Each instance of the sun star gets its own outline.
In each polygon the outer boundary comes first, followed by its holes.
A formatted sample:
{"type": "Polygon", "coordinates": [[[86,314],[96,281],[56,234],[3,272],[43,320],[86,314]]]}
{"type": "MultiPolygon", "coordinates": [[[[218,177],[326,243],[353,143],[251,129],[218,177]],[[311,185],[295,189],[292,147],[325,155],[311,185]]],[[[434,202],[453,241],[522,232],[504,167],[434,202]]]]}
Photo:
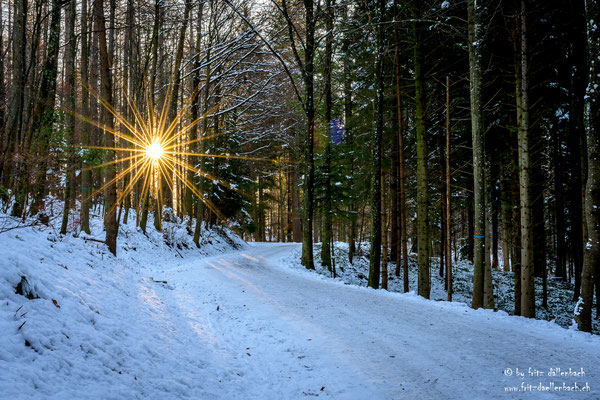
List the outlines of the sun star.
{"type": "Polygon", "coordinates": [[[159,143],[157,142],[153,142],[147,147],[146,152],[147,157],[148,157],[154,161],[158,161],[163,155],[164,151],[163,146],[159,143]]]}

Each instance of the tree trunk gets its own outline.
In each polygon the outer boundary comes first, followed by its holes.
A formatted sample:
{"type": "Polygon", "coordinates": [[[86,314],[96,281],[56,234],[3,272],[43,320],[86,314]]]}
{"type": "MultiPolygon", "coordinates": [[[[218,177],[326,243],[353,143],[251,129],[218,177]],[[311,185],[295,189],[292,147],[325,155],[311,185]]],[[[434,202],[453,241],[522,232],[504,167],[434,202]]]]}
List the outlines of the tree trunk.
{"type": "MultiPolygon", "coordinates": [[[[106,33],[105,19],[103,7],[103,0],[95,0],[94,7],[94,30],[98,33],[99,43],[99,53],[101,84],[101,95],[103,99],[107,104],[112,105],[112,88],[111,67],[110,62],[111,56],[108,52],[106,33]]],[[[106,197],[105,201],[106,213],[104,219],[104,223],[106,234],[105,241],[111,253],[116,255],[117,235],[118,227],[116,217],[116,184],[110,184],[106,187],[105,194],[106,197]]],[[[102,109],[102,119],[103,125],[109,129],[113,129],[113,119],[108,109],[104,106],[102,109]]],[[[112,182],[116,175],[116,168],[114,163],[106,167],[106,182],[112,182]]],[[[104,131],[105,146],[109,148],[113,148],[115,144],[113,135],[104,131]]],[[[114,151],[107,150],[107,156],[105,162],[109,162],[115,159],[114,151]]]]}
{"type": "Polygon", "coordinates": [[[301,263],[308,269],[314,269],[313,252],[313,216],[314,194],[314,133],[315,127],[314,84],[315,28],[314,9],[314,0],[303,0],[305,9],[306,32],[305,41],[304,64],[305,107],[306,123],[306,132],[304,152],[305,175],[304,184],[304,201],[302,235],[302,250],[301,263]]]}
{"type": "Polygon", "coordinates": [[[553,143],[553,159],[554,181],[554,194],[555,216],[556,242],[556,276],[566,281],[567,277],[566,260],[567,262],[566,251],[566,245],[565,241],[566,233],[565,212],[563,195],[562,166],[561,148],[562,142],[560,138],[560,132],[558,131],[554,134],[553,143]]]}
{"type": "MultiPolygon", "coordinates": [[[[92,194],[92,183],[89,159],[92,153],[87,149],[83,151],[81,174],[81,207],[80,211],[81,229],[88,234],[91,234],[89,220],[90,197],[92,194]]],[[[89,51],[88,40],[89,36],[88,27],[88,0],[82,0],[81,5],[81,78],[84,85],[89,86],[89,51]]],[[[89,94],[87,90],[82,90],[81,95],[81,114],[85,116],[89,116],[89,94]]],[[[81,142],[82,146],[86,146],[90,145],[90,136],[88,127],[84,127],[81,132],[81,142]]]]}
{"type": "MultiPolygon", "coordinates": [[[[594,275],[598,273],[600,266],[600,93],[597,89],[600,85],[600,69],[598,62],[600,55],[600,32],[595,25],[600,18],[600,5],[595,0],[587,0],[588,36],[590,68],[590,80],[587,93],[590,126],[587,133],[588,179],[587,177],[585,203],[586,219],[589,237],[585,247],[582,275],[581,296],[578,302],[578,306],[575,312],[578,328],[583,331],[591,332],[592,326],[592,313],[594,282],[594,275]]],[[[596,301],[600,302],[597,295],[596,301]]]]}
{"type": "Polygon", "coordinates": [[[450,112],[450,81],[448,75],[446,78],[446,162],[445,175],[446,182],[445,186],[446,192],[446,205],[445,210],[446,214],[444,217],[446,221],[446,241],[445,245],[446,249],[446,286],[448,297],[448,301],[452,301],[453,289],[453,276],[452,269],[451,246],[451,173],[450,169],[451,149],[450,112]]]}
{"type": "MultiPolygon", "coordinates": [[[[19,174],[23,174],[22,167],[23,154],[20,151],[20,145],[23,132],[23,123],[26,63],[26,49],[27,5],[27,1],[13,1],[13,8],[12,49],[12,81],[10,95],[10,99],[6,129],[6,146],[3,150],[2,154],[3,158],[3,184],[8,186],[8,177],[13,173],[19,180],[19,174]],[[11,165],[14,161],[15,165],[11,165]]],[[[12,210],[12,216],[20,216],[23,212],[24,198],[17,198],[12,210]]]]}
{"type": "Polygon", "coordinates": [[[474,191],[474,263],[472,308],[484,307],[485,250],[486,225],[485,192],[485,155],[482,95],[482,69],[481,50],[483,37],[481,31],[481,11],[474,0],[468,0],[469,44],[471,111],[473,159],[474,191]]]}
{"type": "Polygon", "coordinates": [[[373,165],[371,193],[371,244],[368,285],[375,289],[379,288],[381,259],[381,225],[382,221],[381,208],[381,169],[383,130],[384,96],[384,35],[383,20],[385,13],[385,4],[384,0],[378,0],[376,10],[377,32],[375,86],[376,90],[375,97],[375,114],[374,118],[375,124],[372,145],[373,165]]]}
{"type": "Polygon", "coordinates": [[[325,9],[326,27],[324,71],[325,87],[325,118],[328,134],[324,157],[325,159],[324,171],[325,177],[325,194],[323,204],[323,224],[322,237],[321,260],[322,266],[327,267],[331,272],[331,248],[330,244],[332,236],[332,204],[331,181],[331,150],[332,132],[331,119],[333,102],[332,97],[332,64],[333,42],[333,26],[334,14],[331,2],[333,0],[325,0],[325,9]]]}
{"type": "Polygon", "coordinates": [[[381,196],[382,212],[382,241],[381,284],[381,289],[388,290],[388,210],[389,210],[387,198],[387,193],[386,176],[384,171],[381,174],[382,198],[381,196]]]}
{"type": "Polygon", "coordinates": [[[422,21],[418,20],[414,23],[414,77],[415,83],[416,121],[417,169],[417,228],[418,250],[418,294],[423,297],[430,298],[429,242],[429,204],[428,181],[428,169],[427,164],[428,158],[426,120],[426,102],[423,51],[423,46],[425,30],[422,21]]]}
{"type": "MultiPolygon", "coordinates": [[[[350,150],[349,157],[349,185],[352,187],[354,183],[355,156],[353,151],[354,147],[354,138],[352,129],[352,90],[351,86],[352,82],[352,77],[349,57],[345,56],[343,60],[344,88],[343,87],[344,103],[344,119],[345,125],[347,146],[350,150]]],[[[352,263],[356,250],[357,218],[358,210],[355,199],[351,197],[349,205],[349,219],[350,224],[348,240],[349,250],[348,254],[349,262],[352,263]]],[[[350,47],[350,34],[345,30],[342,43],[342,54],[348,54],[350,47]]],[[[347,21],[348,17],[347,11],[348,7],[342,7],[342,19],[347,21]]]]}
{"type": "Polygon", "coordinates": [[[568,90],[569,98],[569,121],[568,144],[571,151],[571,176],[569,197],[572,202],[572,235],[572,239],[570,247],[573,255],[573,261],[575,284],[573,300],[577,300],[580,296],[582,267],[583,262],[585,217],[583,207],[583,188],[585,184],[584,172],[585,168],[585,145],[581,144],[585,142],[585,128],[584,119],[585,109],[584,98],[586,93],[588,68],[587,67],[586,41],[585,0],[577,0],[570,2],[572,13],[572,21],[569,25],[570,30],[571,52],[570,56],[571,86],[568,90]]]}
{"type": "Polygon", "coordinates": [[[518,135],[519,149],[519,171],[521,219],[521,315],[530,318],[535,318],[535,308],[533,234],[530,192],[530,164],[529,121],[528,82],[528,74],[526,14],[525,1],[521,0],[521,12],[520,16],[521,28],[521,49],[520,53],[521,83],[520,95],[521,99],[521,118],[518,135]]]}
{"type": "MultiPolygon", "coordinates": [[[[68,223],[69,213],[75,194],[75,150],[76,124],[74,115],[72,113],[67,116],[67,143],[68,147],[66,151],[67,157],[67,165],[63,215],[61,226],[61,234],[66,234],[68,223]]],[[[66,72],[67,84],[68,104],[69,108],[74,112],[76,108],[75,68],[76,52],[77,48],[75,34],[76,8],[76,0],[70,0],[68,11],[66,15],[65,28],[66,32],[65,41],[68,45],[68,53],[66,63],[66,72]]]]}
{"type": "MultiPolygon", "coordinates": [[[[196,30],[195,45],[194,49],[195,53],[192,77],[191,122],[196,121],[200,115],[201,107],[200,101],[201,69],[202,64],[200,51],[201,47],[202,33],[202,16],[204,3],[199,3],[196,25],[196,30]]],[[[191,226],[194,215],[193,198],[193,193],[192,189],[186,186],[184,197],[184,204],[185,212],[189,217],[189,223],[191,226]]],[[[190,130],[188,139],[191,142],[189,151],[191,152],[199,147],[195,141],[198,140],[198,127],[196,126],[190,130]]],[[[190,184],[196,185],[196,179],[194,171],[187,169],[187,179],[190,184]]],[[[198,205],[203,199],[198,198],[198,205]]]]}
{"type": "MultiPolygon", "coordinates": [[[[395,22],[394,28],[395,63],[396,67],[395,73],[396,77],[396,104],[398,124],[397,141],[398,139],[398,167],[399,179],[398,183],[399,191],[399,212],[398,219],[400,241],[400,245],[398,251],[402,251],[403,286],[403,290],[406,294],[409,290],[408,258],[407,237],[406,195],[405,190],[405,163],[403,130],[404,124],[402,108],[402,103],[400,59],[400,43],[398,33],[397,25],[395,22]]],[[[400,255],[398,255],[395,274],[396,276],[400,276],[400,255]]],[[[398,1],[394,0],[394,18],[397,22],[397,15],[398,1]]]]}

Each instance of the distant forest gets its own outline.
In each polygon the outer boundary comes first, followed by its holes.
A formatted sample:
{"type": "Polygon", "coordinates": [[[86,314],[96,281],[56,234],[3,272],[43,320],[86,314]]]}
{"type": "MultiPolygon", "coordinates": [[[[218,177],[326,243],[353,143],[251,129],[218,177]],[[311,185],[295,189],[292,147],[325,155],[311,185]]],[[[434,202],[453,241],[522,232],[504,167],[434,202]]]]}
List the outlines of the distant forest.
{"type": "Polygon", "coordinates": [[[116,254],[119,224],[127,224],[131,214],[140,230],[163,229],[163,221],[181,221],[198,244],[202,224],[231,226],[246,240],[302,242],[302,265],[313,270],[316,261],[332,270],[332,242],[348,242],[350,262],[362,243],[370,243],[368,286],[387,288],[388,269],[404,279],[404,291],[414,290],[428,299],[432,273],[445,276],[448,301],[452,299],[452,264],[462,259],[473,261],[473,308],[494,308],[492,270],[514,271],[515,315],[536,317],[534,278],[543,278],[545,306],[548,279],[572,281],[578,327],[590,332],[595,292],[600,297],[600,33],[600,6],[597,0],[542,1],[538,0],[462,1],[392,0],[1,0],[0,9],[0,194],[2,211],[24,222],[47,223],[49,202],[64,201],[61,234],[90,233],[90,213],[103,214],[107,247],[116,254]],[[408,258],[413,253],[418,261],[418,288],[408,287],[408,258]],[[431,268],[432,258],[439,258],[439,270],[431,268]],[[312,244],[322,242],[317,255],[312,244]]]}

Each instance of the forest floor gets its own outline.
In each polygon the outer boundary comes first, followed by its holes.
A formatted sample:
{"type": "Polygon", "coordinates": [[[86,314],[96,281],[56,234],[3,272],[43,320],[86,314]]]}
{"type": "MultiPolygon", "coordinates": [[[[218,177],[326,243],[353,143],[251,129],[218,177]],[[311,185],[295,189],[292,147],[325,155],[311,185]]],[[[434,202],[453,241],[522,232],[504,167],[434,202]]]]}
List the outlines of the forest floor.
{"type": "MultiPolygon", "coordinates": [[[[548,280],[548,298],[546,307],[542,307],[543,293],[543,285],[542,278],[535,278],[536,296],[536,319],[554,322],[565,329],[574,327],[573,315],[576,303],[573,299],[573,284],[551,276],[548,280]]],[[[369,243],[363,243],[358,247],[357,252],[352,264],[348,261],[348,244],[343,242],[335,242],[334,254],[337,279],[345,283],[360,286],[367,286],[369,266],[369,243]]],[[[514,315],[514,273],[497,269],[492,271],[494,290],[495,309],[514,315]]],[[[470,305],[472,297],[473,266],[471,262],[463,260],[453,263],[453,300],[470,305]]],[[[431,257],[431,300],[442,301],[447,300],[447,292],[445,288],[445,279],[439,275],[439,257],[431,257]]],[[[395,276],[395,263],[388,263],[388,290],[394,292],[403,292],[403,281],[402,270],[399,277],[395,276]]],[[[409,289],[416,292],[417,288],[418,270],[416,255],[409,255],[409,289]]],[[[314,248],[316,273],[330,277],[332,273],[320,264],[321,243],[316,243],[314,248]]],[[[596,310],[594,306],[593,332],[600,335],[600,318],[596,317],[596,310]]],[[[290,259],[300,259],[301,249],[297,249],[290,259]]],[[[298,263],[290,263],[291,267],[304,268],[298,263]]]]}
{"type": "MultiPolygon", "coordinates": [[[[596,399],[600,396],[600,337],[558,327],[555,323],[510,316],[503,312],[473,310],[460,302],[428,301],[415,295],[386,292],[347,284],[297,267],[298,244],[244,244],[227,231],[204,231],[202,250],[189,246],[186,229],[175,223],[165,236],[151,231],[147,237],[130,225],[121,226],[117,258],[108,253],[102,244],[70,235],[60,236],[50,227],[24,227],[0,233],[0,397],[15,399],[125,399],[278,399],[322,397],[340,399],[420,399],[563,398],[596,399]],[[21,282],[21,291],[32,299],[15,292],[21,282]]],[[[102,237],[98,217],[92,230],[102,237]]]]}

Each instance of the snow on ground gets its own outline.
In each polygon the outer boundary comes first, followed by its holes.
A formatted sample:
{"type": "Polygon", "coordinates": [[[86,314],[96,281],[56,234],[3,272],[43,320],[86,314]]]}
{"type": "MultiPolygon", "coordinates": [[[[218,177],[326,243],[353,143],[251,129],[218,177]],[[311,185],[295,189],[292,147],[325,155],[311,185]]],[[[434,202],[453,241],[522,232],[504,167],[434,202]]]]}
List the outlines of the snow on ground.
{"type": "MultiPolygon", "coordinates": [[[[70,399],[291,399],[316,397],[338,399],[421,399],[562,398],[595,399],[600,398],[600,337],[560,328],[556,324],[509,316],[505,313],[471,309],[460,303],[427,301],[412,294],[393,293],[345,284],[299,268],[296,256],[299,252],[298,244],[246,244],[213,231],[205,231],[203,253],[189,246],[185,228],[174,228],[167,239],[182,248],[165,246],[165,237],[149,229],[149,238],[129,226],[122,227],[117,258],[108,253],[102,244],[71,236],[60,237],[52,228],[26,227],[0,233],[0,398],[70,399]],[[32,286],[33,300],[14,292],[24,275],[32,286]],[[583,376],[547,376],[551,368],[583,372],[583,376]],[[521,390],[542,387],[552,387],[546,392],[521,390]]],[[[98,220],[93,231],[102,238],[98,220]]]]}
{"type": "MultiPolygon", "coordinates": [[[[571,328],[573,324],[573,314],[576,303],[573,299],[573,284],[556,278],[548,278],[548,304],[546,308],[542,307],[542,299],[543,287],[541,278],[536,278],[536,318],[541,320],[552,321],[565,328],[571,328]]],[[[348,284],[363,286],[367,286],[369,265],[369,243],[362,243],[351,265],[348,260],[348,243],[336,242],[334,251],[337,279],[348,284]]],[[[514,273],[501,270],[492,270],[496,308],[514,316],[514,273]]],[[[471,305],[473,270],[472,262],[461,260],[453,264],[453,300],[471,305]]],[[[447,293],[444,287],[444,279],[439,274],[439,258],[431,257],[431,299],[438,301],[447,299],[447,293]]],[[[401,270],[400,276],[396,277],[394,272],[395,264],[391,262],[388,266],[388,290],[395,292],[403,292],[403,279],[401,270]]],[[[409,256],[409,287],[412,292],[417,290],[418,269],[416,256],[409,256]]],[[[317,243],[314,248],[316,272],[325,276],[332,276],[331,272],[321,266],[320,261],[321,244],[317,243]]],[[[600,335],[600,319],[594,317],[593,324],[593,332],[600,335]]],[[[297,249],[291,258],[300,260],[301,250],[297,249]]],[[[295,268],[304,268],[298,263],[294,263],[295,268]]]]}

